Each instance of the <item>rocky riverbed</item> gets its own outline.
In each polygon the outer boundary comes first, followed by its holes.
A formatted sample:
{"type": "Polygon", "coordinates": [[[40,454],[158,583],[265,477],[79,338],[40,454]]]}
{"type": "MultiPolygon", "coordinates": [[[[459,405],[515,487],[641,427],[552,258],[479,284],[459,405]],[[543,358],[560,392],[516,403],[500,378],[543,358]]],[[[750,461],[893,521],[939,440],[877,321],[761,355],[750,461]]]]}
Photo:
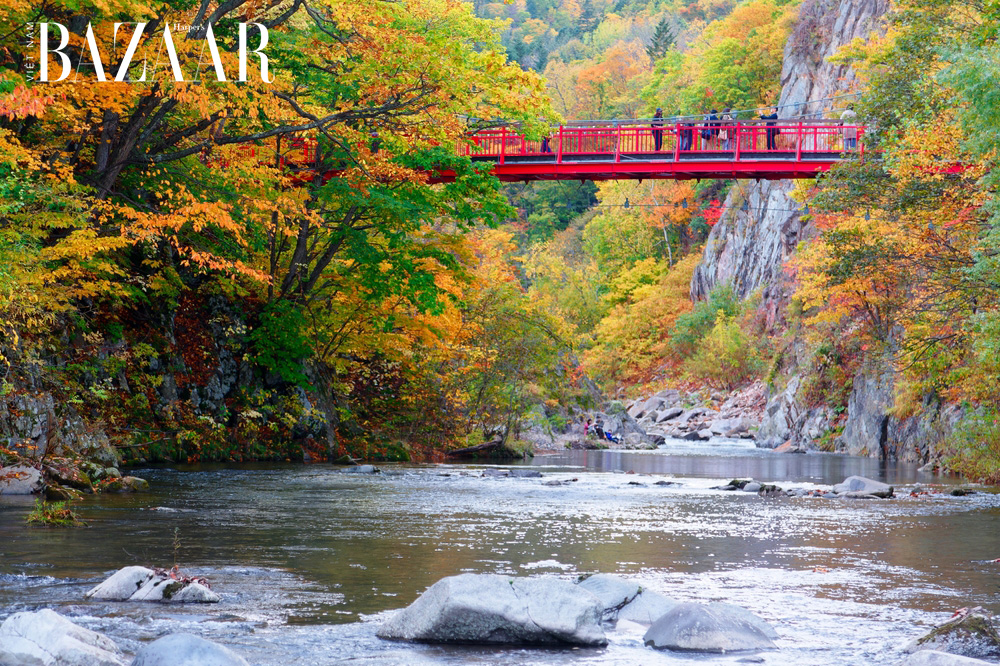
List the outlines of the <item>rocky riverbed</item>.
{"type": "Polygon", "coordinates": [[[732,438],[756,441],[759,428],[766,415],[767,392],[763,384],[759,382],[740,390],[729,393],[713,391],[683,391],[676,389],[665,389],[653,395],[624,402],[612,401],[604,410],[587,413],[579,420],[568,425],[565,432],[552,437],[552,447],[542,443],[542,448],[597,449],[654,449],[670,439],[699,442],[717,438],[732,438]],[[599,426],[601,431],[611,435],[610,439],[596,435],[593,426],[599,426]],[[584,429],[586,418],[591,419],[592,427],[584,429]]]}

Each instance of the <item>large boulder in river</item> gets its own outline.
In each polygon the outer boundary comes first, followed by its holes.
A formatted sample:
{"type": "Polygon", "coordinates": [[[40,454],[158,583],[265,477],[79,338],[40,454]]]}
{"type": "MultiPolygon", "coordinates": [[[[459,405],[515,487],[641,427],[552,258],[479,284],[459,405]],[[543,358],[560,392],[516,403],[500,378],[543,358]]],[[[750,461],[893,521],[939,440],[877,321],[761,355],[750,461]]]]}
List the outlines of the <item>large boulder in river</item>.
{"type": "Polygon", "coordinates": [[[125,662],[117,645],[108,637],[76,625],[71,621],[49,609],[44,609],[36,612],[20,612],[10,616],[0,626],[0,664],[22,666],[122,666],[125,662]]]}
{"type": "Polygon", "coordinates": [[[677,605],[653,624],[644,636],[644,643],[653,648],[705,652],[725,652],[770,649],[777,648],[772,640],[777,638],[777,634],[769,624],[741,607],[722,603],[699,604],[684,602],[677,605]]]}
{"type": "Polygon", "coordinates": [[[913,654],[908,658],[902,662],[899,666],[985,666],[991,663],[983,660],[951,654],[934,650],[922,650],[913,654]]]}
{"type": "Polygon", "coordinates": [[[979,658],[993,658],[1000,657],[1000,635],[992,617],[980,607],[962,609],[953,618],[919,638],[912,641],[905,647],[905,652],[915,652],[921,650],[936,650],[961,656],[979,658]]]}
{"type": "Polygon", "coordinates": [[[596,596],[567,581],[548,578],[517,578],[488,574],[463,574],[442,579],[433,585],[408,607],[396,613],[379,628],[377,635],[383,638],[434,643],[510,644],[521,645],[568,645],[601,646],[608,643],[600,623],[603,606],[596,596]]]}
{"type": "Polygon", "coordinates": [[[154,641],[140,650],[130,666],[250,666],[245,659],[226,647],[190,634],[179,633],[165,636],[154,641]]]}
{"type": "Polygon", "coordinates": [[[888,498],[893,496],[893,487],[887,484],[860,476],[850,476],[841,483],[833,486],[833,492],[848,496],[870,496],[882,498],[888,498]]]}
{"type": "Polygon", "coordinates": [[[84,597],[100,600],[124,601],[130,599],[147,581],[152,579],[155,574],[151,569],[140,566],[130,566],[119,570],[106,580],[85,593],[84,597]]]}
{"type": "Polygon", "coordinates": [[[131,566],[119,570],[109,578],[84,594],[86,598],[117,601],[153,601],[191,603],[215,603],[222,599],[204,584],[187,579],[176,579],[145,567],[131,566]]]}
{"type": "Polygon", "coordinates": [[[679,603],[662,595],[645,589],[637,583],[617,576],[606,574],[595,574],[581,581],[578,585],[597,597],[603,605],[602,618],[607,621],[628,620],[647,625],[651,624],[679,603]]]}

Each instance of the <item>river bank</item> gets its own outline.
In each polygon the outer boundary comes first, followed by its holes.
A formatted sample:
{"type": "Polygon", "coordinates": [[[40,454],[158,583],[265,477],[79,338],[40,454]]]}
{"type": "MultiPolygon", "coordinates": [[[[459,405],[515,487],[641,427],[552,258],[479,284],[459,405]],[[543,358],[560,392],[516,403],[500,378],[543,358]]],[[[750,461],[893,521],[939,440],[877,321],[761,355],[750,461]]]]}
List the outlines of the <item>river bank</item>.
{"type": "Polygon", "coordinates": [[[915,467],[835,455],[780,456],[743,445],[694,446],[676,441],[664,452],[570,451],[503,468],[537,470],[543,477],[480,476],[487,465],[384,466],[383,475],[344,475],[324,465],[206,466],[134,470],[152,482],[149,494],[85,496],[77,508],[92,527],[81,530],[25,530],[21,523],[30,498],[1,499],[0,614],[50,607],[110,636],[133,653],[140,642],[169,632],[190,631],[234,648],[254,664],[327,663],[330,658],[380,664],[449,663],[639,663],[678,663],[672,656],[649,652],[638,636],[614,635],[608,648],[565,652],[399,645],[374,636],[380,621],[442,577],[467,572],[574,578],[585,573],[614,573],[637,579],[645,588],[685,601],[729,601],[746,607],[777,627],[780,651],[763,663],[801,665],[823,663],[892,664],[903,645],[962,606],[981,605],[997,613],[992,515],[1000,508],[997,497],[986,492],[964,497],[912,498],[905,491],[918,484],[950,481],[921,474],[915,467]],[[208,578],[223,600],[209,608],[83,601],[83,594],[111,571],[131,563],[170,565],[176,556],[184,572],[208,578]],[[897,486],[898,499],[868,502],[781,497],[711,490],[734,477],[750,477],[802,489],[824,488],[853,474],[879,478],[897,486]]]}

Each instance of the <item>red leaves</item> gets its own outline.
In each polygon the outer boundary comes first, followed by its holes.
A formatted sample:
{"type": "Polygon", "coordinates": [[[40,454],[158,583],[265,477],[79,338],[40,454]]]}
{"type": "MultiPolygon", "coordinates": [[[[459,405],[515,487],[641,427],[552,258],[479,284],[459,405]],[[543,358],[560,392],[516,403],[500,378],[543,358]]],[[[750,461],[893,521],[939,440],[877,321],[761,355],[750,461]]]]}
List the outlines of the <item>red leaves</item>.
{"type": "Polygon", "coordinates": [[[709,202],[707,207],[703,209],[702,214],[704,216],[705,222],[709,227],[714,227],[721,217],[723,208],[721,203],[718,199],[714,199],[709,202]]]}
{"type": "Polygon", "coordinates": [[[192,576],[187,576],[180,573],[178,565],[175,565],[168,570],[156,567],[151,567],[155,575],[165,578],[169,578],[176,581],[186,584],[197,583],[211,589],[211,585],[204,577],[192,576]]]}

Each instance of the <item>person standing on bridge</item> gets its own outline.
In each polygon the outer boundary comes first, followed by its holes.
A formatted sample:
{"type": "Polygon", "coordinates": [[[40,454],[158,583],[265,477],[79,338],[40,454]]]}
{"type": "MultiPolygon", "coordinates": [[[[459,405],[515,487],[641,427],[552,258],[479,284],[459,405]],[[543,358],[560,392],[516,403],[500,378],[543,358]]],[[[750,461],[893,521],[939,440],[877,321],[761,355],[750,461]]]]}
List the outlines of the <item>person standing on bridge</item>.
{"type": "Polygon", "coordinates": [[[842,113],[840,117],[842,125],[847,125],[843,128],[844,142],[844,151],[853,151],[857,149],[857,130],[856,123],[857,115],[853,108],[853,104],[848,104],[846,110],[842,113]]]}
{"type": "Polygon", "coordinates": [[[703,116],[703,124],[700,133],[701,142],[700,143],[700,148],[702,151],[706,151],[710,149],[712,139],[714,135],[715,127],[715,121],[717,121],[716,111],[713,109],[711,112],[707,113],[703,116]]]}
{"type": "Polygon", "coordinates": [[[660,152],[662,145],[664,120],[662,108],[657,108],[651,123],[653,137],[654,141],[655,151],[660,152]]]}
{"type": "MultiPolygon", "coordinates": [[[[680,142],[679,151],[690,151],[692,147],[693,142],[694,128],[695,124],[689,121],[681,124],[683,129],[680,130],[680,142]]],[[[678,110],[678,116],[681,114],[678,110]]]]}
{"type": "Polygon", "coordinates": [[[731,108],[728,107],[724,109],[720,118],[722,126],[719,133],[719,138],[722,142],[723,150],[728,151],[732,150],[735,131],[733,124],[734,117],[731,113],[731,108]]]}
{"type": "Polygon", "coordinates": [[[772,107],[772,113],[767,115],[761,114],[759,119],[770,121],[766,123],[766,132],[767,150],[770,151],[776,150],[776,137],[779,131],[775,126],[778,118],[778,107],[772,107]]]}

